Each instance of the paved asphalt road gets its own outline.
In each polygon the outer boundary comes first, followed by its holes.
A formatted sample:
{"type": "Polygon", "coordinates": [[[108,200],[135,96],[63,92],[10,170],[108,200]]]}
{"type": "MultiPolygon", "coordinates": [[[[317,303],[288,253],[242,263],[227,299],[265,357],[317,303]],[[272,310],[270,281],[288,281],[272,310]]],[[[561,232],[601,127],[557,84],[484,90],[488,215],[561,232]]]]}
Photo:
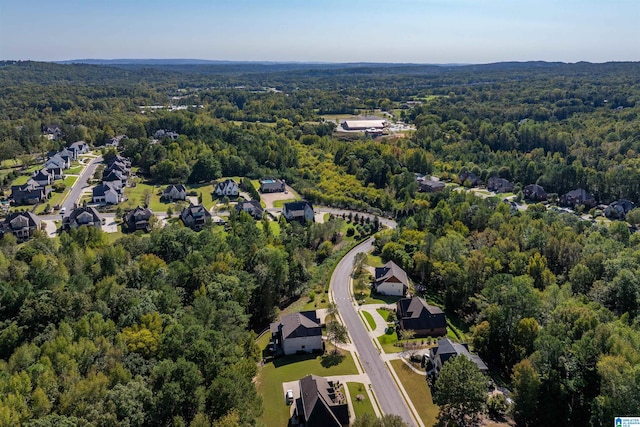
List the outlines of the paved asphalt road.
{"type": "Polygon", "coordinates": [[[350,298],[348,282],[353,266],[355,255],[359,252],[366,252],[372,249],[373,238],[370,238],[351,250],[337,265],[331,278],[331,286],[339,312],[352,339],[364,369],[369,376],[374,391],[383,413],[399,415],[409,426],[415,426],[415,422],[405,402],[387,368],[381,358],[377,349],[371,340],[350,298]]]}
{"type": "Polygon", "coordinates": [[[74,207],[74,204],[77,203],[80,198],[82,191],[88,184],[88,179],[92,177],[99,163],[102,162],[102,158],[100,155],[99,157],[92,159],[88,166],[84,168],[81,174],[74,184],[68,195],[63,203],[61,207],[65,207],[67,212],[71,211],[74,207]]]}

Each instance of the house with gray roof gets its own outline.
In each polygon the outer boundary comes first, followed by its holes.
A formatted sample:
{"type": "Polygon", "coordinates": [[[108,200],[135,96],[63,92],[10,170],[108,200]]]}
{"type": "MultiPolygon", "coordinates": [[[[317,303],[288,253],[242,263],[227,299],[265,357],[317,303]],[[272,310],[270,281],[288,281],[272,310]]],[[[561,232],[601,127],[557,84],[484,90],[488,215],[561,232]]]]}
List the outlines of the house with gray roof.
{"type": "Polygon", "coordinates": [[[442,191],[444,190],[446,186],[444,182],[427,179],[418,179],[417,182],[418,186],[418,190],[421,192],[432,193],[442,191]]]}
{"type": "Polygon", "coordinates": [[[236,209],[238,212],[243,211],[247,213],[253,217],[253,218],[258,219],[262,218],[264,211],[259,201],[255,200],[248,200],[244,201],[236,203],[236,209]]]}
{"type": "Polygon", "coordinates": [[[280,179],[270,178],[263,178],[259,180],[260,186],[260,193],[285,192],[285,181],[280,179]]]}
{"type": "Polygon", "coordinates": [[[547,201],[547,194],[543,187],[539,185],[535,184],[529,184],[523,188],[523,195],[526,200],[537,201],[547,201]]]}
{"type": "Polygon", "coordinates": [[[202,230],[208,221],[211,221],[212,217],[211,213],[202,205],[198,205],[190,204],[189,206],[184,208],[181,213],[180,217],[182,221],[185,226],[190,228],[195,231],[199,231],[202,230]]]}
{"type": "Polygon", "coordinates": [[[126,176],[116,170],[112,170],[108,172],[106,170],[104,176],[103,174],[102,181],[104,184],[108,183],[112,185],[116,189],[121,189],[126,186],[128,180],[126,176]]]}
{"type": "Polygon", "coordinates": [[[101,228],[102,222],[97,210],[93,207],[79,207],[72,210],[68,215],[63,218],[62,226],[64,230],[69,231],[72,229],[76,229],[82,226],[101,228]]]}
{"type": "Polygon", "coordinates": [[[487,182],[487,190],[497,193],[506,193],[514,191],[515,184],[503,178],[497,177],[490,177],[487,182]]]}
{"type": "Polygon", "coordinates": [[[181,184],[173,184],[166,187],[162,194],[161,199],[165,201],[172,202],[178,200],[182,200],[182,201],[186,200],[187,195],[187,191],[185,186],[181,184]]]}
{"type": "Polygon", "coordinates": [[[447,334],[447,328],[446,317],[443,311],[438,307],[429,305],[426,301],[419,297],[404,298],[397,301],[396,305],[396,309],[398,324],[398,328],[402,330],[414,330],[416,337],[439,336],[443,336],[447,334]]]}
{"type": "Polygon", "coordinates": [[[388,261],[384,266],[375,268],[375,279],[373,285],[375,291],[382,295],[405,296],[408,290],[409,285],[408,276],[404,270],[392,261],[388,261]]]}
{"type": "Polygon", "coordinates": [[[437,347],[434,347],[429,350],[428,359],[426,366],[427,375],[434,374],[437,376],[445,363],[453,357],[461,356],[466,357],[477,365],[480,371],[484,373],[488,373],[488,368],[479,356],[471,353],[470,352],[467,344],[462,344],[453,342],[448,338],[440,339],[439,338],[437,347]]]}
{"type": "Polygon", "coordinates": [[[322,338],[322,329],[316,311],[304,311],[283,316],[278,322],[274,322],[270,324],[270,329],[274,343],[280,348],[285,355],[300,353],[322,352],[324,349],[322,338]]]}
{"type": "Polygon", "coordinates": [[[635,208],[635,204],[628,200],[623,199],[614,202],[607,206],[604,211],[604,215],[608,218],[612,220],[624,220],[627,213],[635,208]]]}
{"type": "Polygon", "coordinates": [[[87,144],[85,141],[77,141],[73,143],[68,147],[69,151],[73,153],[76,159],[77,159],[78,155],[87,153],[89,150],[88,142],[87,144]]]}
{"type": "Polygon", "coordinates": [[[124,200],[124,196],[121,188],[114,187],[111,183],[107,182],[108,183],[103,183],[93,188],[92,193],[92,202],[95,203],[104,205],[107,204],[118,204],[124,200]]]}
{"type": "Polygon", "coordinates": [[[127,232],[131,232],[140,231],[149,232],[151,228],[150,220],[153,215],[152,211],[148,208],[137,206],[136,208],[127,212],[124,217],[124,226],[127,232]]]}
{"type": "Polygon", "coordinates": [[[290,425],[294,426],[317,427],[345,427],[349,425],[349,413],[348,404],[346,398],[334,383],[322,377],[314,375],[309,375],[299,380],[300,397],[296,399],[294,413],[290,425]]]}
{"type": "Polygon", "coordinates": [[[10,197],[13,201],[13,205],[33,205],[45,201],[50,193],[50,189],[44,186],[40,186],[37,182],[30,178],[26,184],[13,186],[11,188],[11,195],[10,197]]]}
{"type": "Polygon", "coordinates": [[[239,188],[238,183],[231,179],[227,179],[217,183],[214,190],[214,194],[219,197],[228,196],[237,197],[239,194],[239,188]]]}
{"type": "Polygon", "coordinates": [[[34,173],[34,174],[31,179],[37,183],[40,186],[44,187],[44,186],[52,184],[52,183],[54,179],[53,174],[51,173],[46,169],[42,169],[40,170],[34,173]]]}
{"type": "Polygon", "coordinates": [[[289,221],[297,221],[302,223],[306,223],[307,221],[314,222],[315,216],[313,206],[310,202],[306,201],[298,201],[296,202],[290,202],[284,204],[282,213],[285,218],[289,221]]]}
{"type": "Polygon", "coordinates": [[[3,233],[11,233],[16,237],[18,241],[24,241],[28,240],[32,237],[34,232],[40,228],[41,222],[39,218],[34,214],[28,211],[26,212],[11,212],[4,220],[1,227],[3,233]]]}
{"type": "Polygon", "coordinates": [[[596,206],[596,201],[594,197],[584,189],[576,189],[562,195],[559,200],[559,204],[566,207],[575,208],[576,206],[583,205],[587,208],[592,208],[596,206]]]}

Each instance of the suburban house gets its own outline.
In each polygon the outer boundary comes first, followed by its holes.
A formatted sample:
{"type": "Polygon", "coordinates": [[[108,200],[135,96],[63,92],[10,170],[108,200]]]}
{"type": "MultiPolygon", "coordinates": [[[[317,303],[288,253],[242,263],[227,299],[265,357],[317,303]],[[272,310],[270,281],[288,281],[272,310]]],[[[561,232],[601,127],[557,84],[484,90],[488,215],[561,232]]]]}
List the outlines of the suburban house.
{"type": "Polygon", "coordinates": [[[466,357],[477,365],[481,372],[485,373],[488,372],[488,368],[479,356],[471,354],[468,349],[467,344],[454,343],[448,338],[440,339],[439,338],[437,347],[434,347],[429,350],[428,359],[426,362],[426,370],[428,375],[433,374],[438,375],[444,364],[452,357],[462,356],[466,357]]]}
{"type": "Polygon", "coordinates": [[[628,200],[623,199],[614,202],[607,206],[604,211],[604,215],[608,218],[614,220],[624,220],[627,213],[635,208],[635,204],[628,200]]]}
{"type": "Polygon", "coordinates": [[[30,179],[27,183],[11,187],[11,195],[10,197],[15,205],[34,205],[47,199],[50,191],[47,187],[41,186],[32,179],[30,179]]]}
{"type": "Polygon", "coordinates": [[[196,205],[190,204],[189,206],[184,208],[181,213],[180,217],[185,226],[190,228],[195,231],[199,231],[203,229],[207,221],[211,221],[212,217],[211,213],[202,205],[196,205]]]}
{"type": "Polygon", "coordinates": [[[300,397],[296,399],[294,413],[290,425],[294,426],[315,427],[344,427],[349,425],[349,415],[348,404],[345,396],[335,387],[333,382],[319,376],[313,375],[309,375],[299,380],[300,397]]]}
{"type": "Polygon", "coordinates": [[[45,163],[44,171],[45,170],[50,174],[51,174],[54,180],[64,179],[63,171],[62,167],[52,165],[47,167],[45,163]]]}
{"type": "Polygon", "coordinates": [[[120,135],[109,138],[105,144],[106,147],[112,147],[117,149],[118,148],[121,141],[128,138],[127,135],[120,135]]]}
{"type": "Polygon", "coordinates": [[[175,132],[162,129],[158,130],[154,133],[154,138],[159,139],[165,138],[169,138],[173,140],[177,140],[179,136],[179,134],[175,132]]]}
{"type": "Polygon", "coordinates": [[[417,180],[418,188],[419,192],[425,192],[430,193],[442,191],[445,189],[446,186],[444,182],[428,179],[417,180]]]}
{"type": "Polygon", "coordinates": [[[307,201],[299,201],[286,203],[285,202],[282,213],[285,218],[289,221],[298,221],[302,223],[306,223],[308,221],[314,222],[315,216],[312,204],[307,201]]]}
{"type": "Polygon", "coordinates": [[[285,182],[284,180],[269,178],[263,178],[259,180],[260,186],[260,193],[285,192],[285,182]]]}
{"type": "Polygon", "coordinates": [[[107,167],[103,173],[103,176],[108,175],[111,171],[115,171],[120,173],[123,177],[127,177],[130,175],[131,171],[129,166],[128,166],[124,163],[120,161],[115,161],[111,163],[107,166],[107,167]]]}
{"type": "Polygon", "coordinates": [[[464,185],[468,185],[472,187],[475,187],[481,184],[482,182],[479,177],[477,177],[474,173],[470,172],[464,172],[458,175],[458,177],[460,184],[464,185]]]}
{"type": "Polygon", "coordinates": [[[62,137],[62,129],[60,125],[58,124],[51,124],[43,126],[43,132],[45,136],[48,140],[56,140],[62,137]]]}
{"type": "Polygon", "coordinates": [[[512,192],[515,186],[515,184],[503,178],[497,177],[490,177],[487,183],[487,189],[496,193],[505,193],[512,192]]]}
{"type": "Polygon", "coordinates": [[[121,189],[126,186],[127,181],[127,177],[118,171],[114,170],[109,171],[105,170],[102,179],[103,184],[109,183],[116,189],[121,189]]]}
{"type": "Polygon", "coordinates": [[[64,148],[56,154],[66,161],[70,168],[72,160],[76,160],[75,154],[66,148],[64,148]]]}
{"type": "Polygon", "coordinates": [[[577,189],[569,192],[561,196],[559,200],[560,205],[573,208],[579,205],[583,205],[588,208],[592,208],[596,206],[596,202],[595,198],[584,189],[577,189]]]}
{"type": "Polygon", "coordinates": [[[99,204],[117,204],[124,200],[124,196],[121,189],[116,188],[110,183],[103,183],[93,188],[92,193],[92,202],[99,204]]]}
{"type": "Polygon", "coordinates": [[[274,322],[270,324],[270,329],[274,343],[285,355],[300,353],[322,352],[324,349],[322,338],[322,329],[316,311],[304,311],[283,316],[278,322],[274,322]]]}
{"type": "Polygon", "coordinates": [[[109,167],[115,163],[122,163],[126,168],[130,169],[131,165],[131,161],[127,158],[119,155],[114,155],[107,163],[109,167]]]}
{"type": "Polygon", "coordinates": [[[41,169],[40,171],[34,172],[34,174],[32,178],[31,179],[37,183],[40,186],[44,187],[44,186],[52,184],[54,178],[52,173],[45,169],[41,169]]]}
{"type": "Polygon", "coordinates": [[[262,218],[264,211],[259,201],[255,200],[247,200],[249,201],[244,201],[236,203],[236,209],[238,212],[243,211],[247,213],[256,219],[262,218]]]}
{"type": "Polygon", "coordinates": [[[77,141],[69,145],[68,150],[73,153],[76,159],[78,155],[87,153],[89,150],[88,142],[87,144],[85,141],[77,141]]]}
{"type": "Polygon", "coordinates": [[[447,333],[447,326],[445,314],[439,307],[432,306],[426,303],[426,301],[419,297],[399,299],[396,304],[398,327],[403,330],[414,330],[416,337],[439,336],[445,336],[447,333]]]}
{"type": "Polygon", "coordinates": [[[69,230],[78,228],[82,226],[91,226],[101,228],[101,219],[97,211],[94,207],[79,207],[72,210],[68,215],[63,218],[62,225],[63,229],[69,231],[69,230]]]}
{"type": "Polygon", "coordinates": [[[36,215],[30,212],[11,212],[4,220],[2,224],[2,229],[3,233],[11,233],[20,241],[24,241],[30,239],[33,235],[34,232],[40,228],[41,221],[36,215]]]}
{"type": "Polygon", "coordinates": [[[133,232],[141,230],[148,233],[151,229],[150,220],[153,215],[152,211],[148,208],[144,208],[139,206],[134,209],[127,212],[124,217],[124,223],[125,227],[128,232],[133,232]]]}
{"type": "Polygon", "coordinates": [[[533,201],[547,201],[547,194],[543,187],[539,185],[535,184],[531,184],[523,187],[523,194],[525,199],[533,201]]]}
{"type": "Polygon", "coordinates": [[[48,169],[51,167],[58,167],[64,170],[69,168],[71,163],[71,159],[70,157],[66,158],[61,157],[57,152],[56,154],[49,158],[45,163],[44,167],[48,169]]]}
{"type": "Polygon", "coordinates": [[[161,199],[166,200],[164,201],[172,202],[176,200],[186,200],[187,195],[187,191],[185,186],[181,184],[175,185],[170,185],[166,187],[162,194],[161,199]]]}
{"type": "Polygon", "coordinates": [[[373,285],[376,292],[382,295],[405,296],[409,286],[408,278],[406,272],[392,261],[388,261],[384,266],[375,268],[375,280],[373,285]]]}
{"type": "Polygon", "coordinates": [[[359,120],[346,120],[340,123],[344,130],[353,131],[379,130],[383,130],[387,122],[382,119],[363,119],[359,120]]]}
{"type": "Polygon", "coordinates": [[[232,196],[237,197],[239,193],[238,183],[231,179],[225,179],[227,180],[217,183],[213,192],[215,195],[220,197],[225,196],[232,196]]]}

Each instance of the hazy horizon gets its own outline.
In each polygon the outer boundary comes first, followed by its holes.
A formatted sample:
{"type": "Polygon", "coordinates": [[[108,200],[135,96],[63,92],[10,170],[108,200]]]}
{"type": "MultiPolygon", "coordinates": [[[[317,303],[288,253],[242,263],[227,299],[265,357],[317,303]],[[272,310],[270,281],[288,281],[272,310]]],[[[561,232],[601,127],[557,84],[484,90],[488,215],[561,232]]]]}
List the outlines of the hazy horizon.
{"type": "Polygon", "coordinates": [[[540,1],[534,4],[518,0],[368,0],[299,2],[294,0],[283,0],[271,3],[254,0],[186,0],[181,3],[159,0],[92,2],[73,0],[16,2],[0,0],[0,60],[61,61],[87,59],[189,59],[259,62],[343,63],[364,62],[432,64],[479,64],[520,61],[579,62],[640,61],[640,3],[636,0],[614,0],[606,2],[591,0],[540,1]]]}

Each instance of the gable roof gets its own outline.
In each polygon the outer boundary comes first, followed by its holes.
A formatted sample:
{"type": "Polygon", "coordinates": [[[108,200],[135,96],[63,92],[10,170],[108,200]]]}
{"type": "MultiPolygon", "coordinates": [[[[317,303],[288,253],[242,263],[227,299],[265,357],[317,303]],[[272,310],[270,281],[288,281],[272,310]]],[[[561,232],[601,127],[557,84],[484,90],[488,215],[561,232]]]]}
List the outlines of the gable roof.
{"type": "Polygon", "coordinates": [[[478,355],[472,355],[469,351],[467,345],[453,342],[448,338],[438,339],[438,346],[434,350],[434,354],[440,357],[442,363],[445,363],[450,357],[463,355],[476,364],[481,371],[487,371],[488,368],[478,355]]]}
{"type": "Polygon", "coordinates": [[[174,188],[179,192],[186,192],[186,188],[184,185],[180,184],[170,184],[172,185],[168,185],[163,192],[163,194],[167,194],[171,192],[174,188]]]}
{"type": "Polygon", "coordinates": [[[72,222],[82,220],[82,224],[95,223],[100,223],[101,220],[97,211],[94,207],[79,207],[72,210],[67,216],[63,218],[63,225],[67,225],[72,222]],[[90,220],[86,220],[90,218],[90,220]]]}
{"type": "Polygon", "coordinates": [[[418,330],[446,328],[446,318],[443,311],[438,307],[429,305],[426,301],[419,297],[401,299],[397,302],[398,312],[398,318],[402,320],[404,328],[418,330]]]}
{"type": "Polygon", "coordinates": [[[300,388],[300,395],[302,414],[297,414],[303,418],[307,427],[321,426],[332,427],[341,427],[349,424],[349,418],[348,407],[345,400],[343,401],[331,384],[325,378],[314,375],[309,375],[299,380],[300,388]]]}
{"type": "Polygon", "coordinates": [[[321,336],[322,332],[316,311],[304,311],[283,316],[280,321],[271,323],[270,328],[273,333],[281,332],[282,339],[306,337],[311,336],[321,336]]]}
{"type": "Polygon", "coordinates": [[[17,230],[21,229],[25,227],[38,227],[41,221],[36,215],[29,211],[11,212],[4,220],[4,225],[6,229],[11,230],[17,230]]]}
{"type": "Polygon", "coordinates": [[[47,180],[51,177],[51,173],[47,170],[46,169],[42,169],[40,170],[34,174],[33,179],[37,181],[46,180],[47,180]]]}
{"type": "Polygon", "coordinates": [[[197,206],[191,203],[189,206],[184,208],[181,213],[181,217],[183,221],[189,218],[198,219],[204,217],[205,219],[212,217],[211,213],[202,205],[198,204],[197,206]]]}
{"type": "Polygon", "coordinates": [[[375,268],[375,280],[380,283],[384,282],[393,277],[396,277],[402,283],[408,286],[408,278],[406,272],[396,264],[392,261],[388,261],[384,266],[375,268]]]}
{"type": "Polygon", "coordinates": [[[236,211],[244,211],[246,212],[253,211],[253,217],[261,217],[264,211],[260,203],[256,200],[246,200],[236,204],[236,211]]]}
{"type": "Polygon", "coordinates": [[[92,193],[94,197],[98,197],[103,196],[107,193],[110,192],[115,192],[117,195],[118,191],[109,183],[111,182],[103,182],[103,183],[93,188],[92,193]]]}

